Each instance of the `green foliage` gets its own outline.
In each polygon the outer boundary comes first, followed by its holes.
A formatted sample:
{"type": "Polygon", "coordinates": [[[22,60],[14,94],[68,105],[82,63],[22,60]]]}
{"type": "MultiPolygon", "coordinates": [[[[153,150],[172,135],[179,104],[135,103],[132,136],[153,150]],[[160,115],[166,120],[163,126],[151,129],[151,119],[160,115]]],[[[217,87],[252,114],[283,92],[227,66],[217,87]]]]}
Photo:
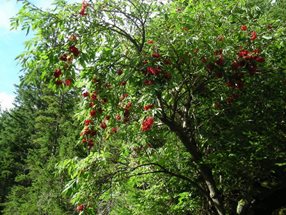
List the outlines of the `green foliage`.
{"type": "MultiPolygon", "coordinates": [[[[155,1],[98,0],[69,5],[62,1],[56,1],[54,10],[42,11],[26,1],[13,22],[13,26],[35,31],[35,38],[26,44],[27,51],[18,57],[26,74],[24,83],[44,83],[46,87],[37,88],[39,108],[34,114],[34,132],[31,136],[33,147],[29,152],[26,163],[30,171],[27,176],[32,181],[30,187],[16,187],[12,191],[7,211],[15,210],[15,204],[23,214],[28,204],[32,204],[31,210],[41,213],[64,214],[69,203],[56,204],[62,184],[67,182],[63,192],[81,214],[234,214],[239,206],[246,211],[249,203],[263,195],[268,190],[281,188],[285,179],[285,170],[277,165],[285,163],[285,65],[285,16],[280,8],[284,1],[271,2],[265,0],[257,1],[171,1],[163,3],[155,1]],[[72,119],[73,101],[78,103],[76,116],[80,125],[75,127],[72,119]],[[28,200],[20,202],[22,192],[27,193],[28,200]],[[56,162],[59,175],[53,175],[56,162]],[[82,98],[75,101],[70,97],[76,97],[80,93],[82,98]],[[80,137],[77,137],[79,126],[83,128],[80,137]],[[50,193],[43,184],[53,187],[50,193]],[[81,152],[75,157],[74,147],[81,152]],[[17,205],[13,199],[20,199],[17,205]],[[49,204],[41,205],[49,200],[49,204]]],[[[260,207],[252,205],[254,212],[260,207]]]]}
{"type": "Polygon", "coordinates": [[[18,90],[17,107],[9,112],[2,114],[1,123],[1,148],[6,153],[1,153],[1,161],[3,158],[3,165],[1,165],[2,180],[4,191],[1,191],[1,202],[5,201],[4,206],[3,214],[39,214],[43,213],[54,214],[70,214],[74,212],[73,208],[61,195],[61,189],[66,180],[61,176],[56,176],[55,171],[55,166],[58,161],[74,155],[75,153],[75,145],[71,145],[71,142],[76,142],[77,130],[73,123],[72,115],[75,99],[73,93],[69,93],[58,95],[48,90],[46,85],[42,82],[37,85],[27,85],[23,83],[18,90]]]}
{"type": "Polygon", "coordinates": [[[0,117],[0,128],[1,132],[0,141],[0,165],[1,173],[0,177],[1,189],[0,194],[1,212],[3,208],[2,203],[6,201],[6,198],[12,187],[15,183],[15,179],[18,174],[21,174],[26,171],[26,167],[23,164],[27,157],[28,151],[32,147],[31,138],[31,134],[33,131],[33,119],[31,116],[31,112],[23,107],[20,107],[8,112],[3,112],[0,117]]]}

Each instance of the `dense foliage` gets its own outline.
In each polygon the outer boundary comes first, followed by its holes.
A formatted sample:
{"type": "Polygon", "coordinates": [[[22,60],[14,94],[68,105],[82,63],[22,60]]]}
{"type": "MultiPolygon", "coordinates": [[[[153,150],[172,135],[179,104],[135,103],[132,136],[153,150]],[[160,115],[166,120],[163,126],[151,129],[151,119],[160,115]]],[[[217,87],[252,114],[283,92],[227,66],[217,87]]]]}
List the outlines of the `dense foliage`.
{"type": "Polygon", "coordinates": [[[72,112],[74,108],[74,98],[70,99],[73,93],[57,95],[48,90],[43,82],[39,82],[32,85],[24,84],[18,88],[18,94],[16,106],[12,111],[4,112],[1,116],[1,170],[3,191],[1,191],[1,202],[6,201],[3,214],[40,214],[44,213],[55,214],[64,214],[69,211],[73,211],[73,207],[65,200],[61,196],[62,187],[65,185],[65,179],[61,176],[55,175],[55,166],[58,161],[75,155],[75,146],[69,143],[76,141],[77,136],[77,129],[72,118],[72,112]]]}
{"type": "Polygon", "coordinates": [[[44,11],[25,1],[17,17],[12,20],[12,26],[16,28],[20,26],[27,31],[33,30],[35,37],[26,43],[26,51],[18,57],[25,74],[20,93],[27,94],[34,98],[24,97],[19,107],[1,116],[1,148],[4,148],[2,169],[5,187],[1,193],[5,202],[4,214],[71,214],[77,212],[82,214],[269,214],[280,211],[286,204],[285,144],[286,52],[286,18],[281,8],[286,8],[285,1],[227,1],[221,0],[211,1],[178,0],[168,1],[136,0],[109,0],[85,1],[81,4],[68,4],[62,0],[56,0],[54,10],[44,11]],[[28,121],[21,120],[24,125],[9,122],[15,119],[15,114],[22,116],[28,121]],[[23,145],[27,144],[25,150],[12,147],[19,146],[18,141],[23,145]],[[10,129],[16,130],[12,140],[10,129]]]}

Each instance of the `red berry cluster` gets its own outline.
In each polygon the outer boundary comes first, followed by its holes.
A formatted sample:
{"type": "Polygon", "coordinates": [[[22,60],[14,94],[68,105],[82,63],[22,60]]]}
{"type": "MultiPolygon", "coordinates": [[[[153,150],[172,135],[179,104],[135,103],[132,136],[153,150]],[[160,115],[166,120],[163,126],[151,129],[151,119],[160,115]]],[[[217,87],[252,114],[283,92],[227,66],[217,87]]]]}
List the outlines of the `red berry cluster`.
{"type": "Polygon", "coordinates": [[[90,109],[88,118],[84,120],[84,128],[82,132],[81,133],[82,138],[82,142],[87,145],[87,146],[90,150],[94,145],[94,138],[98,133],[99,130],[103,130],[107,129],[108,121],[110,120],[110,116],[108,115],[107,114],[104,118],[103,115],[103,107],[102,105],[106,104],[108,102],[106,98],[101,98],[96,91],[91,92],[85,91],[82,94],[84,100],[87,102],[90,109]],[[95,121],[99,121],[100,119],[100,124],[96,124],[95,121]]]}
{"type": "MultiPolygon", "coordinates": [[[[102,135],[107,132],[110,134],[114,134],[118,132],[118,125],[116,124],[122,123],[126,123],[130,121],[131,110],[133,103],[128,99],[129,95],[127,93],[123,93],[118,99],[118,103],[117,107],[119,107],[119,113],[117,112],[112,118],[109,114],[104,106],[110,101],[104,96],[107,96],[108,89],[110,89],[114,86],[108,83],[103,83],[98,79],[94,77],[93,84],[89,87],[95,91],[91,92],[87,90],[83,91],[82,96],[86,104],[88,104],[89,112],[89,117],[84,121],[89,123],[89,120],[92,120],[92,124],[88,123],[88,124],[84,123],[85,126],[81,134],[83,143],[87,144],[88,148],[90,149],[94,146],[93,141],[95,136],[90,134],[102,135]],[[98,131],[96,132],[90,133],[90,131],[98,131]]],[[[123,69],[119,69],[115,73],[120,77],[123,73],[123,69]]],[[[126,81],[120,81],[119,84],[123,89],[126,84],[126,81]]]]}
{"type": "MultiPolygon", "coordinates": [[[[251,31],[250,34],[250,40],[253,41],[257,39],[257,33],[255,31],[251,31]]],[[[248,31],[248,27],[246,25],[242,25],[241,27],[240,25],[240,29],[243,31],[247,32],[248,31]]]]}
{"type": "Polygon", "coordinates": [[[147,118],[143,120],[141,130],[143,131],[147,131],[151,129],[153,125],[154,121],[154,118],[150,116],[148,117],[147,118]]]}
{"type": "MultiPolygon", "coordinates": [[[[238,52],[235,59],[229,61],[232,61],[231,65],[228,65],[224,58],[222,49],[214,51],[214,54],[216,58],[214,62],[209,62],[208,64],[206,58],[202,58],[202,62],[207,64],[206,68],[210,75],[212,75],[217,78],[224,78],[225,86],[231,89],[240,90],[244,89],[245,83],[245,78],[247,74],[251,76],[257,73],[259,69],[257,64],[265,62],[265,58],[260,55],[260,49],[249,50],[241,48],[238,52]]],[[[233,92],[227,97],[225,101],[227,104],[231,104],[239,97],[239,93],[233,92]]],[[[257,38],[257,33],[253,31],[250,38],[251,42],[257,38]]],[[[243,25],[240,29],[243,31],[247,31],[247,26],[243,25]]],[[[215,103],[214,107],[218,108],[221,106],[215,103]]]]}
{"type": "Polygon", "coordinates": [[[154,42],[153,40],[149,40],[148,39],[147,44],[151,45],[155,43],[154,42]]]}
{"type": "Polygon", "coordinates": [[[154,104],[147,104],[149,105],[146,105],[142,108],[146,111],[152,109],[154,106],[154,104]]]}
{"type": "Polygon", "coordinates": [[[83,16],[87,15],[86,10],[89,5],[86,0],[83,0],[82,3],[81,9],[79,14],[82,16],[83,16]]]}
{"type": "Polygon", "coordinates": [[[152,53],[152,57],[148,60],[146,60],[143,62],[144,66],[143,72],[145,76],[146,79],[143,81],[144,85],[151,85],[160,82],[168,80],[170,80],[172,76],[170,72],[165,71],[167,66],[171,64],[171,61],[168,59],[161,59],[161,55],[157,52],[153,52],[155,53],[152,53]]]}
{"type": "Polygon", "coordinates": [[[76,207],[76,211],[79,213],[83,211],[84,211],[85,207],[85,205],[81,204],[76,207]]]}
{"type": "Polygon", "coordinates": [[[60,86],[64,84],[64,85],[69,86],[72,84],[72,79],[68,78],[64,79],[62,77],[63,74],[61,69],[60,68],[56,68],[58,69],[55,69],[53,76],[54,74],[54,81],[57,86],[60,86]]]}
{"type": "MultiPolygon", "coordinates": [[[[119,130],[119,126],[130,122],[133,105],[131,99],[127,93],[124,93],[119,96],[117,105],[118,109],[117,113],[116,110],[113,118],[104,106],[108,103],[108,99],[102,96],[102,95],[106,96],[107,91],[106,88],[110,89],[113,87],[109,84],[103,83],[98,79],[93,78],[93,83],[90,87],[93,91],[84,90],[82,93],[82,97],[84,101],[84,103],[88,105],[89,111],[89,116],[83,121],[84,127],[81,133],[82,144],[83,143],[90,149],[94,146],[95,140],[95,136],[100,136],[104,134],[104,133],[113,134],[117,133],[119,130]]],[[[143,121],[141,130],[144,131],[150,130],[154,121],[153,117],[149,117],[143,121]]],[[[144,111],[148,111],[154,108],[154,104],[146,104],[143,108],[144,111]]],[[[124,73],[122,69],[119,69],[114,73],[120,76],[124,73]]],[[[125,87],[121,87],[124,89],[125,87]]]]}
{"type": "MultiPolygon", "coordinates": [[[[72,82],[72,78],[68,77],[63,77],[64,75],[62,71],[63,69],[67,69],[70,68],[71,63],[72,64],[74,57],[78,57],[80,55],[80,51],[79,50],[75,45],[76,41],[77,43],[77,37],[74,35],[72,35],[68,38],[69,42],[68,41],[69,48],[69,52],[61,54],[59,57],[59,59],[63,66],[60,66],[60,68],[56,68],[54,72],[54,81],[57,86],[61,86],[63,85],[67,86],[71,86],[72,82]]],[[[64,76],[68,76],[67,74],[64,76]]]]}
{"type": "MultiPolygon", "coordinates": [[[[163,58],[159,52],[158,51],[154,51],[148,59],[143,60],[143,69],[142,69],[144,76],[143,85],[148,86],[155,84],[164,82],[171,79],[172,77],[171,73],[167,71],[169,65],[173,64],[172,63],[169,59],[163,58]]],[[[153,45],[155,42],[152,40],[148,40],[147,43],[149,45],[153,45]]]]}

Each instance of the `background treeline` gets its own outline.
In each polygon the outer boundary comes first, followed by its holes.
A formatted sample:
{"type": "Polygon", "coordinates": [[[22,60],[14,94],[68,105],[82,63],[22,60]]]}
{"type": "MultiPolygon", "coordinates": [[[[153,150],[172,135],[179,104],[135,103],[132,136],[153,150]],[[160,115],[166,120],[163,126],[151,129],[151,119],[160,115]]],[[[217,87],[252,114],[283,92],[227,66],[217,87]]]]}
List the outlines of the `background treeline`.
{"type": "Polygon", "coordinates": [[[21,84],[17,88],[17,95],[15,106],[12,110],[2,112],[0,123],[1,134],[0,139],[0,162],[1,176],[0,185],[1,207],[1,214],[72,214],[75,208],[69,203],[67,199],[63,199],[61,194],[66,181],[65,176],[59,176],[55,167],[59,161],[81,154],[81,149],[77,148],[76,144],[79,132],[78,128],[74,122],[73,115],[76,98],[74,92],[56,94],[50,91],[43,82],[31,84],[25,84],[23,78],[21,84]]]}

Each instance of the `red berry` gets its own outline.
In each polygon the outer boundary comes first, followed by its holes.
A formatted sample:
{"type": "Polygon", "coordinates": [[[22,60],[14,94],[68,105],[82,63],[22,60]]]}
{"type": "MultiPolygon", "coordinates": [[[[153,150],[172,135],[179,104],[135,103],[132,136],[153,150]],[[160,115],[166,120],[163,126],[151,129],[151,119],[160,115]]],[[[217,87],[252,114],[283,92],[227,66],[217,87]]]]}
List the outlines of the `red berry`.
{"type": "Polygon", "coordinates": [[[72,80],[71,79],[67,79],[66,81],[65,79],[65,84],[66,86],[70,86],[72,84],[72,80]]]}
{"type": "Polygon", "coordinates": [[[234,61],[232,64],[232,69],[236,70],[240,68],[241,66],[239,62],[238,61],[234,61]]]}
{"type": "Polygon", "coordinates": [[[93,117],[96,115],[96,110],[91,110],[90,112],[90,116],[93,117]]]}
{"type": "Polygon", "coordinates": [[[260,52],[260,50],[258,49],[256,49],[252,51],[254,54],[259,54],[260,52]]]}
{"type": "Polygon", "coordinates": [[[147,117],[142,123],[141,130],[143,131],[147,131],[151,129],[153,125],[154,121],[154,118],[150,116],[151,117],[147,117]]]}
{"type": "Polygon", "coordinates": [[[129,110],[132,106],[132,102],[128,102],[124,109],[127,110],[129,110]]]}
{"type": "Polygon", "coordinates": [[[80,51],[77,49],[79,48],[77,48],[73,45],[69,47],[69,50],[72,54],[73,52],[73,55],[77,57],[78,55],[79,57],[80,51]]]}
{"type": "Polygon", "coordinates": [[[123,71],[120,69],[115,72],[119,75],[123,74],[123,71]]]}
{"type": "Polygon", "coordinates": [[[154,81],[150,80],[144,80],[144,85],[153,85],[154,83],[154,81]]]}
{"type": "Polygon", "coordinates": [[[81,204],[77,206],[76,210],[79,212],[83,211],[84,210],[84,206],[85,205],[81,204]]]}
{"type": "Polygon", "coordinates": [[[86,13],[86,8],[90,5],[85,1],[87,0],[83,0],[81,10],[79,14],[82,16],[88,15],[86,13]]]}
{"type": "Polygon", "coordinates": [[[218,61],[217,59],[215,63],[220,66],[223,66],[224,62],[224,59],[222,55],[220,55],[218,61]]]}
{"type": "Polygon", "coordinates": [[[121,117],[118,113],[115,117],[116,120],[119,121],[121,120],[121,117]]]}
{"type": "Polygon", "coordinates": [[[91,100],[93,101],[97,99],[97,95],[95,91],[94,91],[91,96],[91,100]]]}
{"type": "Polygon", "coordinates": [[[72,55],[68,55],[67,58],[67,62],[71,64],[74,58],[72,55]]]}
{"type": "Polygon", "coordinates": [[[247,26],[245,25],[243,25],[239,28],[243,31],[246,31],[247,30],[247,26]]]}
{"type": "Polygon", "coordinates": [[[149,104],[147,105],[146,105],[142,108],[146,111],[153,108],[154,106],[154,104],[149,104]]]}
{"type": "Polygon", "coordinates": [[[125,86],[127,82],[125,81],[121,81],[120,84],[120,86],[125,86]]]}
{"type": "Polygon", "coordinates": [[[90,134],[90,129],[87,127],[85,127],[84,132],[83,130],[82,135],[86,135],[90,134]]]}
{"type": "Polygon", "coordinates": [[[130,111],[127,109],[125,109],[124,112],[123,116],[124,114],[124,118],[128,118],[130,115],[130,111]]]}
{"type": "Polygon", "coordinates": [[[89,92],[87,91],[86,91],[82,93],[82,96],[86,98],[87,97],[89,96],[89,92]]]}
{"type": "Polygon", "coordinates": [[[90,134],[91,136],[95,136],[97,132],[94,130],[90,130],[90,134]]]}
{"type": "Polygon", "coordinates": [[[154,75],[158,75],[159,74],[161,70],[160,67],[155,68],[153,67],[147,67],[147,72],[150,74],[154,75]]]}
{"type": "Polygon", "coordinates": [[[62,61],[67,61],[67,56],[68,58],[67,54],[62,54],[59,59],[62,61]]]}
{"type": "Polygon", "coordinates": [[[148,39],[147,44],[153,44],[155,42],[153,40],[149,40],[148,39]]]}
{"type": "Polygon", "coordinates": [[[105,122],[101,122],[100,125],[100,126],[102,129],[106,129],[107,127],[106,123],[105,122]]]}
{"type": "Polygon", "coordinates": [[[113,127],[111,130],[112,133],[117,133],[118,129],[119,128],[113,127]]]}
{"type": "Polygon", "coordinates": [[[256,57],[254,58],[256,62],[260,62],[261,63],[265,62],[265,59],[262,57],[256,57]]]}
{"type": "Polygon", "coordinates": [[[91,149],[94,145],[94,143],[92,139],[89,139],[88,142],[88,148],[91,149]]]}
{"type": "Polygon", "coordinates": [[[252,41],[256,39],[257,38],[257,34],[254,30],[252,33],[251,31],[251,35],[250,40],[252,40],[252,41]]]}
{"type": "Polygon", "coordinates": [[[126,93],[122,95],[121,95],[119,99],[120,99],[120,101],[124,100],[127,96],[128,98],[128,94],[126,93]]]}
{"type": "Polygon", "coordinates": [[[63,84],[62,80],[56,80],[56,82],[55,82],[57,86],[59,86],[63,84]]]}
{"type": "Polygon", "coordinates": [[[87,126],[91,124],[92,122],[92,120],[88,119],[84,121],[84,124],[87,126]]]}
{"type": "Polygon", "coordinates": [[[54,76],[55,78],[59,78],[62,74],[61,69],[56,69],[54,72],[54,76]]]}
{"type": "Polygon", "coordinates": [[[155,51],[152,55],[153,58],[160,58],[160,54],[156,52],[155,51]]]}
{"type": "Polygon", "coordinates": [[[249,53],[249,51],[245,50],[241,50],[238,55],[240,56],[238,57],[244,57],[248,55],[249,53]]]}

